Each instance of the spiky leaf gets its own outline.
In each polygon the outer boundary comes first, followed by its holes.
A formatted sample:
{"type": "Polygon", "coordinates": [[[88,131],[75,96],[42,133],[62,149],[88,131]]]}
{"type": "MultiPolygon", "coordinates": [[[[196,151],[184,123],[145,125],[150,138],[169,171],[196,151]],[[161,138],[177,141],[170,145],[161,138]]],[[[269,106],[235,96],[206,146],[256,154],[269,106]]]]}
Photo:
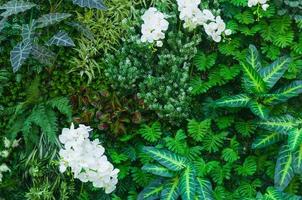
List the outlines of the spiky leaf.
{"type": "Polygon", "coordinates": [[[269,109],[263,105],[257,102],[252,100],[252,101],[249,102],[249,106],[252,112],[256,115],[262,119],[267,119],[269,115],[269,109]]]}
{"type": "Polygon", "coordinates": [[[251,99],[250,97],[244,94],[239,94],[234,96],[226,97],[219,99],[214,102],[214,105],[218,107],[246,107],[250,101],[251,99]]]}
{"type": "Polygon", "coordinates": [[[18,13],[23,12],[30,9],[35,6],[36,6],[36,4],[28,2],[27,2],[20,0],[13,0],[6,3],[1,6],[0,5],[0,10],[5,10],[5,12],[1,13],[0,16],[5,17],[5,18],[18,13]]]}
{"type": "Polygon", "coordinates": [[[173,171],[178,171],[184,168],[185,168],[187,161],[185,158],[178,155],[169,151],[155,148],[153,147],[143,147],[143,151],[161,164],[169,169],[173,171]]]}
{"type": "Polygon", "coordinates": [[[282,57],[280,58],[279,58],[274,62],[270,65],[260,70],[260,74],[262,78],[266,84],[269,88],[272,88],[276,83],[283,75],[288,68],[289,67],[290,59],[291,58],[286,57],[282,57]]]}
{"type": "Polygon", "coordinates": [[[199,178],[197,178],[197,183],[196,187],[197,191],[196,189],[197,196],[199,200],[214,200],[214,191],[213,193],[211,182],[205,179],[199,178]]]}
{"type": "Polygon", "coordinates": [[[296,122],[293,117],[289,115],[285,115],[285,116],[276,117],[272,117],[266,120],[259,121],[257,124],[261,127],[265,129],[271,131],[275,131],[284,134],[288,134],[289,131],[297,125],[296,122]]]}
{"type": "Polygon", "coordinates": [[[195,196],[196,192],[196,183],[195,170],[193,166],[192,165],[188,165],[183,172],[180,178],[180,184],[179,186],[180,194],[183,200],[193,200],[195,196]]]}
{"type": "Polygon", "coordinates": [[[252,147],[254,149],[266,147],[270,145],[274,144],[280,141],[284,138],[284,135],[281,134],[277,132],[268,132],[268,133],[260,135],[261,136],[257,137],[255,141],[253,142],[252,147]]]}
{"type": "Polygon", "coordinates": [[[68,35],[65,31],[60,31],[54,35],[47,43],[48,46],[52,45],[61,46],[75,46],[74,42],[73,41],[68,35]]]}
{"type": "Polygon", "coordinates": [[[294,171],[292,165],[293,160],[293,156],[291,151],[289,147],[286,145],[284,145],[281,149],[279,153],[275,170],[274,182],[276,187],[281,190],[284,190],[288,185],[292,179],[294,175],[294,171]]]}
{"type": "Polygon", "coordinates": [[[248,53],[246,58],[247,62],[251,67],[257,71],[261,68],[261,62],[260,64],[259,54],[257,48],[253,45],[249,45],[248,53]]]}
{"type": "Polygon", "coordinates": [[[300,174],[302,173],[302,143],[294,153],[293,155],[294,155],[293,167],[295,172],[295,173],[300,174]]]}
{"type": "Polygon", "coordinates": [[[161,179],[157,179],[153,181],[146,187],[145,187],[143,191],[138,195],[137,200],[154,200],[159,199],[160,195],[161,192],[163,188],[164,188],[162,184],[162,180],[161,179]]]}
{"type": "Polygon", "coordinates": [[[291,151],[293,151],[297,149],[302,143],[302,129],[297,129],[298,128],[294,129],[293,128],[290,132],[289,130],[288,141],[288,145],[291,151]]]}
{"type": "Polygon", "coordinates": [[[36,20],[37,24],[37,28],[41,28],[49,26],[59,22],[70,17],[71,15],[72,14],[64,13],[49,13],[51,14],[46,14],[41,16],[41,17],[36,20]]]}
{"type": "Polygon", "coordinates": [[[16,72],[20,69],[21,66],[29,56],[32,48],[32,44],[31,41],[27,40],[19,43],[14,47],[10,54],[10,58],[11,64],[13,68],[13,71],[16,72]]]}
{"type": "Polygon", "coordinates": [[[106,9],[106,6],[104,5],[102,0],[73,0],[73,3],[82,7],[93,8],[99,9],[103,10],[106,9]]]}
{"type": "Polygon", "coordinates": [[[163,200],[177,200],[179,196],[179,189],[178,184],[179,186],[179,181],[178,177],[175,178],[170,181],[170,179],[165,185],[164,189],[162,190],[160,199],[163,200]]]}
{"type": "Polygon", "coordinates": [[[168,169],[163,166],[155,164],[146,164],[142,167],[142,171],[143,170],[149,173],[153,173],[152,174],[164,177],[173,177],[174,174],[168,169]]]}

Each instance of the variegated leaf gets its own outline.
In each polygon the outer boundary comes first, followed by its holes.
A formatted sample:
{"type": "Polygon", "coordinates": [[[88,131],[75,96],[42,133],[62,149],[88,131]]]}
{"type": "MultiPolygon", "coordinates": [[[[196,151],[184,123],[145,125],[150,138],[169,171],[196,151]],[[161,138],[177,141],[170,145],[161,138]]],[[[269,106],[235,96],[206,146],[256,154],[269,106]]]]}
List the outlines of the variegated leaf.
{"type": "Polygon", "coordinates": [[[269,115],[269,109],[263,105],[255,101],[250,101],[249,104],[249,106],[252,112],[256,115],[262,119],[267,119],[269,115]]]}
{"type": "Polygon", "coordinates": [[[73,3],[82,7],[93,8],[99,9],[103,10],[107,8],[106,7],[103,2],[102,0],[73,0],[73,3]]]}
{"type": "Polygon", "coordinates": [[[259,54],[257,48],[253,45],[249,45],[249,48],[248,53],[246,58],[247,62],[251,66],[257,71],[261,68],[261,62],[260,64],[259,54]]]}
{"type": "Polygon", "coordinates": [[[75,46],[74,42],[73,41],[68,35],[65,31],[60,31],[54,35],[47,43],[48,46],[52,45],[61,46],[65,46],[69,47],[71,46],[75,46]]]}
{"type": "Polygon", "coordinates": [[[238,94],[240,95],[229,96],[231,97],[226,97],[216,100],[213,104],[218,107],[246,107],[250,101],[251,99],[250,97],[244,94],[238,94]]]}
{"type": "Polygon", "coordinates": [[[59,22],[71,16],[71,14],[65,13],[49,13],[51,14],[46,14],[41,16],[41,17],[36,20],[38,21],[36,21],[38,25],[37,24],[37,28],[41,28],[49,26],[59,22]]]}
{"type": "Polygon", "coordinates": [[[26,59],[29,57],[32,48],[32,44],[31,41],[27,40],[19,43],[14,47],[10,54],[10,59],[13,69],[14,72],[17,72],[26,59]]]}
{"type": "Polygon", "coordinates": [[[160,199],[163,200],[177,200],[179,196],[179,181],[178,177],[175,178],[166,182],[165,185],[164,189],[162,190],[160,199]]]}
{"type": "Polygon", "coordinates": [[[5,17],[5,18],[18,13],[23,12],[30,9],[35,6],[36,6],[36,4],[28,2],[27,2],[20,0],[13,0],[6,3],[1,6],[0,5],[0,10],[5,10],[5,12],[1,13],[0,16],[5,17]]]}
{"type": "Polygon", "coordinates": [[[38,45],[34,44],[32,48],[31,55],[42,64],[48,65],[52,65],[53,64],[55,60],[56,54],[45,47],[43,46],[38,45]]]}
{"type": "Polygon", "coordinates": [[[267,132],[269,133],[262,134],[256,138],[257,139],[253,142],[252,147],[253,149],[262,148],[269,146],[278,142],[285,138],[285,136],[277,132],[267,132]]]}

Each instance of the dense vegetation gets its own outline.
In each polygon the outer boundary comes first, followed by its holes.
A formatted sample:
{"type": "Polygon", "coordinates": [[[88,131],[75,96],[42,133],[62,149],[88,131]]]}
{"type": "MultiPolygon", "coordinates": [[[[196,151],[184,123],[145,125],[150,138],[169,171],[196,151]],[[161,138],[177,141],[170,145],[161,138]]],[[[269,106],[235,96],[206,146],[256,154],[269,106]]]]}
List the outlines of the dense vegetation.
{"type": "MultiPolygon", "coordinates": [[[[151,200],[155,199],[170,200],[295,200],[302,199],[302,4],[301,0],[203,0],[197,5],[206,21],[192,21],[184,16],[193,14],[185,10],[186,4],[181,7],[181,2],[190,3],[199,1],[169,0],[0,0],[0,200],[99,200],[103,199],[122,200],[151,200]],[[105,190],[76,175],[72,166],[62,170],[62,163],[67,165],[61,150],[76,147],[62,140],[68,140],[67,128],[72,124],[84,133],[90,132],[89,138],[84,137],[88,150],[90,139],[96,151],[105,148],[106,165],[118,169],[118,182],[114,191],[105,190]],[[155,28],[161,29],[156,37],[148,34],[148,26],[152,26],[157,17],[160,23],[155,28]],[[91,131],[80,124],[92,127],[91,131]]],[[[88,166],[95,165],[93,160],[88,166]]]]}

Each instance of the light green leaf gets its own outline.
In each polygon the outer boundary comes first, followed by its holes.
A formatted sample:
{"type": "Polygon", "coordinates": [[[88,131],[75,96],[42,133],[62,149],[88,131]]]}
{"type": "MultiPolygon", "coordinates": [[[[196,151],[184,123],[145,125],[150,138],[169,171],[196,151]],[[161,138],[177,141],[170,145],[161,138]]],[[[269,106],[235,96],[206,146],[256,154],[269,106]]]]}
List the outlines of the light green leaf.
{"type": "Polygon", "coordinates": [[[0,16],[5,17],[5,18],[18,13],[23,12],[30,9],[35,6],[36,6],[36,4],[28,2],[27,2],[20,0],[13,0],[6,3],[1,6],[0,5],[0,10],[5,10],[5,12],[1,13],[0,16]]]}
{"type": "Polygon", "coordinates": [[[259,121],[257,124],[262,128],[263,128],[270,131],[276,131],[283,134],[288,134],[289,131],[294,128],[297,124],[293,117],[289,115],[285,115],[285,116],[276,117],[272,117],[266,120],[259,121]]]}
{"type": "Polygon", "coordinates": [[[197,182],[196,191],[198,200],[214,200],[214,191],[213,193],[211,182],[205,179],[199,178],[197,178],[197,182]]]}
{"type": "Polygon", "coordinates": [[[211,130],[211,119],[207,119],[200,122],[199,122],[195,120],[189,120],[188,125],[188,132],[191,137],[196,141],[202,141],[203,138],[205,134],[209,133],[211,130]]]}
{"type": "Polygon", "coordinates": [[[51,14],[46,14],[41,16],[41,17],[36,20],[37,26],[37,28],[42,28],[52,25],[61,21],[70,17],[71,15],[72,14],[64,13],[49,13],[51,14]]]}
{"type": "Polygon", "coordinates": [[[188,165],[183,172],[180,178],[180,184],[179,186],[180,194],[182,198],[182,200],[193,200],[195,196],[196,192],[196,183],[195,170],[193,166],[192,165],[188,165]]]}
{"type": "Polygon", "coordinates": [[[249,48],[248,53],[246,58],[248,65],[249,63],[251,67],[257,71],[261,68],[261,62],[260,64],[259,54],[257,48],[253,45],[249,45],[249,48]]]}
{"type": "Polygon", "coordinates": [[[10,59],[13,69],[14,72],[17,72],[20,68],[21,66],[29,56],[32,48],[32,43],[28,40],[18,43],[15,47],[14,47],[10,54],[10,59]]]}
{"type": "Polygon", "coordinates": [[[158,141],[161,137],[162,132],[161,131],[161,127],[159,122],[155,122],[150,126],[146,125],[142,125],[138,132],[144,139],[150,142],[154,142],[158,141]]]}
{"type": "Polygon", "coordinates": [[[256,139],[253,143],[252,146],[253,149],[256,149],[266,147],[276,143],[280,141],[285,138],[284,135],[281,134],[277,132],[268,132],[268,133],[261,135],[258,137],[256,139]]]}
{"type": "Polygon", "coordinates": [[[300,145],[296,151],[294,153],[294,157],[293,166],[295,173],[300,174],[302,174],[302,144],[300,144],[300,145]]]}
{"type": "Polygon", "coordinates": [[[288,68],[290,63],[291,59],[287,57],[282,57],[280,58],[279,58],[274,62],[270,65],[260,70],[260,74],[266,84],[269,88],[272,88],[276,83],[283,75],[288,68]]]}
{"type": "Polygon", "coordinates": [[[218,107],[246,107],[250,101],[251,99],[250,97],[244,94],[239,94],[234,96],[226,97],[219,99],[214,102],[214,105],[218,107]]]}
{"type": "Polygon", "coordinates": [[[138,195],[137,200],[154,200],[159,199],[160,195],[161,192],[163,188],[164,188],[162,184],[162,180],[161,179],[157,179],[153,181],[146,187],[145,187],[143,191],[138,195]]]}
{"type": "Polygon", "coordinates": [[[103,10],[107,8],[106,7],[103,2],[102,0],[73,0],[73,3],[80,6],[81,7],[94,8],[103,10]]]}
{"type": "Polygon", "coordinates": [[[143,147],[143,152],[144,152],[150,156],[164,166],[173,171],[179,171],[186,167],[187,161],[187,159],[169,151],[155,148],[153,147],[143,147]]]}
{"type": "Polygon", "coordinates": [[[164,177],[173,177],[174,174],[168,169],[160,165],[154,164],[146,164],[142,167],[142,171],[143,170],[149,173],[153,173],[152,174],[164,177]]]}
{"type": "Polygon", "coordinates": [[[288,141],[288,145],[291,151],[293,151],[297,149],[302,143],[302,129],[297,129],[298,128],[294,129],[293,128],[290,132],[289,130],[288,141]]]}
{"type": "Polygon", "coordinates": [[[172,180],[167,182],[166,184],[165,182],[165,186],[161,193],[161,198],[159,199],[164,200],[177,200],[179,196],[179,190],[178,186],[179,184],[179,180],[177,176],[176,178],[172,179],[172,180]]]}
{"type": "Polygon", "coordinates": [[[263,105],[257,102],[252,100],[252,101],[249,102],[249,106],[252,112],[256,115],[262,119],[267,119],[269,115],[269,109],[263,105]]]}
{"type": "Polygon", "coordinates": [[[292,179],[294,175],[294,171],[292,165],[293,161],[293,157],[292,153],[290,149],[287,145],[284,145],[281,149],[279,153],[275,170],[275,174],[274,181],[276,187],[281,190],[284,190],[288,185],[292,179]]]}
{"type": "Polygon", "coordinates": [[[67,46],[67,47],[71,46],[75,46],[75,45],[73,41],[68,35],[65,31],[60,31],[54,35],[47,43],[48,46],[52,45],[61,46],[67,46]]]}
{"type": "Polygon", "coordinates": [[[5,24],[7,20],[7,18],[2,18],[0,21],[0,32],[5,28],[5,24]]]}

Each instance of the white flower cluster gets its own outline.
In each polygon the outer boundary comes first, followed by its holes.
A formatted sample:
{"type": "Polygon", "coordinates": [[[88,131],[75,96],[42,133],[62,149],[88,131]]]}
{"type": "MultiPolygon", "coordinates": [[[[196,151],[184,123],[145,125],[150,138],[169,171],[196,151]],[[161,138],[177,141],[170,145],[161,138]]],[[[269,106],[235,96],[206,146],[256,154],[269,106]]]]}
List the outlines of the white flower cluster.
{"type": "Polygon", "coordinates": [[[248,0],[248,7],[252,7],[258,5],[256,4],[260,4],[263,10],[266,11],[269,6],[269,4],[267,4],[268,0],[248,0]]]}
{"type": "Polygon", "coordinates": [[[141,37],[141,41],[143,42],[147,42],[151,43],[156,42],[156,46],[160,47],[164,44],[161,40],[165,38],[165,33],[164,33],[168,28],[169,24],[167,20],[165,19],[165,15],[157,10],[156,8],[152,7],[151,7],[144,13],[145,14],[141,17],[144,22],[144,23],[141,28],[142,35],[141,37]]]}
{"type": "Polygon", "coordinates": [[[64,173],[69,166],[74,175],[74,177],[78,179],[83,182],[92,182],[93,186],[99,188],[104,188],[106,193],[110,193],[115,190],[118,181],[117,177],[119,170],[114,168],[112,164],[108,161],[106,156],[102,154],[104,154],[105,150],[100,144],[99,140],[90,141],[89,137],[89,133],[92,129],[90,127],[83,125],[79,125],[79,128],[75,129],[73,123],[70,128],[63,128],[62,133],[59,137],[60,142],[63,144],[63,149],[60,150],[59,154],[61,158],[60,165],[60,172],[64,173]]]}

